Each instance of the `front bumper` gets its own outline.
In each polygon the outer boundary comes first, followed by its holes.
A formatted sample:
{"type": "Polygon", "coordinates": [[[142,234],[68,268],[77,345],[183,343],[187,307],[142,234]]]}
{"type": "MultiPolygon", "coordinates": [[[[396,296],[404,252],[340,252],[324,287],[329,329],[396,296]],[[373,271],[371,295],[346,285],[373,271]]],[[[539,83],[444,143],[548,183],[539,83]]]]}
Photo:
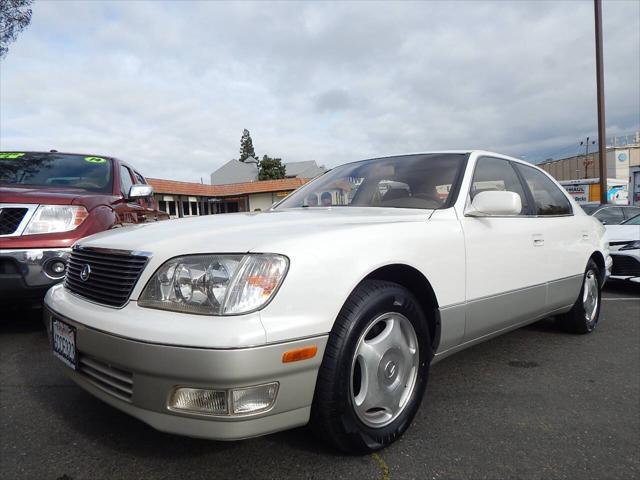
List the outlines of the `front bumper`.
{"type": "Polygon", "coordinates": [[[613,265],[610,279],[615,280],[628,280],[636,283],[640,283],[640,250],[630,250],[627,252],[618,251],[611,254],[613,265]]]}
{"type": "Polygon", "coordinates": [[[45,323],[50,334],[52,316],[76,328],[76,343],[79,359],[78,370],[74,370],[59,362],[65,373],[81,387],[107,403],[137,418],[159,430],[182,435],[220,440],[235,440],[262,435],[306,424],[309,418],[317,374],[327,341],[327,335],[282,343],[248,348],[228,349],[212,349],[154,344],[124,338],[94,329],[45,308],[45,323]],[[271,382],[279,382],[278,393],[273,407],[265,412],[240,416],[213,416],[168,410],[167,401],[175,387],[226,389],[264,384],[271,382]],[[316,356],[310,359],[291,363],[282,363],[283,353],[289,350],[315,344],[318,349],[316,356]]]}
{"type": "Polygon", "coordinates": [[[53,285],[60,282],[64,277],[64,272],[58,275],[51,270],[52,262],[61,261],[66,264],[71,250],[66,248],[58,249],[0,249],[0,302],[26,300],[41,302],[47,290],[53,285]]]}

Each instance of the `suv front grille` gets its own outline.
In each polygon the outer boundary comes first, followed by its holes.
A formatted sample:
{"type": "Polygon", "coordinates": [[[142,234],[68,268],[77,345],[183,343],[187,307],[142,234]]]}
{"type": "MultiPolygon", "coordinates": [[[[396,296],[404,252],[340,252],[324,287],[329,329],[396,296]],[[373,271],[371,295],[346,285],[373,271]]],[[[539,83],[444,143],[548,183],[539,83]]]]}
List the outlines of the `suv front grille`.
{"type": "Polygon", "coordinates": [[[28,210],[28,208],[0,207],[0,235],[10,235],[16,232],[28,210]]]}
{"type": "Polygon", "coordinates": [[[126,304],[137,281],[148,260],[149,256],[145,254],[137,254],[121,251],[74,247],[68,261],[65,279],[65,287],[74,293],[94,302],[118,308],[126,304]]]}
{"type": "Polygon", "coordinates": [[[612,275],[617,276],[640,276],[640,262],[634,258],[630,256],[626,255],[615,255],[611,255],[613,262],[612,271],[612,275]]]}

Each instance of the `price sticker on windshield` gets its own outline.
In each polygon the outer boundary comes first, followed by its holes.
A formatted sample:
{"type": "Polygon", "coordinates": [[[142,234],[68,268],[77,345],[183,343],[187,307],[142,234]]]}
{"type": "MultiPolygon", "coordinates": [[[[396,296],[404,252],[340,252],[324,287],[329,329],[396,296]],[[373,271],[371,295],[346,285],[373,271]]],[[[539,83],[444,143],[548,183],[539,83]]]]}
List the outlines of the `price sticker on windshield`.
{"type": "Polygon", "coordinates": [[[90,156],[84,158],[85,161],[91,163],[105,163],[106,161],[106,159],[99,157],[90,156]]]}
{"type": "Polygon", "coordinates": [[[19,158],[25,155],[24,153],[16,153],[4,152],[0,152],[0,159],[14,159],[19,158]]]}

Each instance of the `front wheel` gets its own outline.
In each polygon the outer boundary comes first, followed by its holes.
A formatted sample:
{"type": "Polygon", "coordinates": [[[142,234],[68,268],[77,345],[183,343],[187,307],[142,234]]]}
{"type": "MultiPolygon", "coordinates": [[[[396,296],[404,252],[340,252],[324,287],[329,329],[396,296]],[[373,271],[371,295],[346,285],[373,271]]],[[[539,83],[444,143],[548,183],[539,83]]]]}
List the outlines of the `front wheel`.
{"type": "Polygon", "coordinates": [[[601,278],[598,266],[593,260],[589,260],[583,279],[582,287],[578,299],[570,311],[557,317],[560,327],[571,333],[576,333],[583,334],[592,332],[598,323],[601,303],[601,278]]]}
{"type": "Polygon", "coordinates": [[[311,423],[314,432],[338,448],[349,453],[364,453],[377,450],[394,442],[409,426],[420,404],[427,381],[429,365],[432,356],[428,325],[425,315],[415,297],[399,284],[371,279],[364,282],[353,292],[340,312],[330,336],[318,377],[312,410],[311,423]]]}

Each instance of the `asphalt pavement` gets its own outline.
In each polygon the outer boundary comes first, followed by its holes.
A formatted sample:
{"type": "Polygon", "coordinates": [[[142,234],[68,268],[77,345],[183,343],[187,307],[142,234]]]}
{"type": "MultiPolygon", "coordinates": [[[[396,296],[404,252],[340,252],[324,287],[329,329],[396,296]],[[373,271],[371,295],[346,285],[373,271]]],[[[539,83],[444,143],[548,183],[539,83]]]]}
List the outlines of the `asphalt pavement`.
{"type": "Polygon", "coordinates": [[[2,311],[0,318],[0,479],[162,479],[166,478],[277,479],[507,479],[640,479],[640,290],[611,285],[603,292],[603,308],[599,327],[590,335],[568,335],[558,330],[552,320],[545,320],[474,347],[434,365],[425,399],[409,431],[395,444],[375,455],[345,456],[318,442],[306,427],[246,441],[226,443],[186,438],[158,432],[89,395],[63,376],[61,364],[53,358],[37,311],[2,311]]]}

